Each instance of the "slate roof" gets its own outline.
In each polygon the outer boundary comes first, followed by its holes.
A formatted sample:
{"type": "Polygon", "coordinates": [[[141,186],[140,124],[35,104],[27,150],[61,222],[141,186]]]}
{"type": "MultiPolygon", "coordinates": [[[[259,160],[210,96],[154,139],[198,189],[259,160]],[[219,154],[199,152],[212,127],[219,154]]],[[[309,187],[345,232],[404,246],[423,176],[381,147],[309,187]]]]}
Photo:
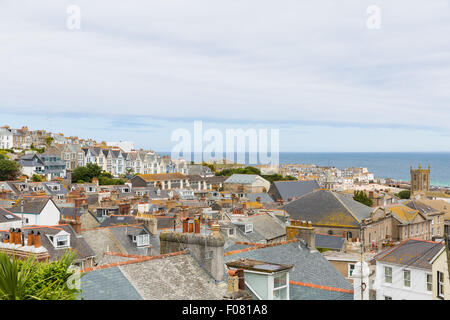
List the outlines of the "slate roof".
{"type": "MultiPolygon", "coordinates": [[[[286,244],[262,248],[231,254],[224,257],[225,262],[236,260],[241,258],[246,259],[248,258],[273,263],[292,265],[294,267],[290,273],[290,281],[292,281],[324,286],[341,289],[352,290],[353,286],[334,266],[317,251],[312,251],[300,242],[291,242],[286,244]]],[[[310,288],[302,285],[290,284],[290,291],[291,299],[311,300],[320,299],[318,300],[353,299],[353,294],[349,293],[336,292],[323,289],[310,288]]]]}
{"type": "Polygon", "coordinates": [[[232,174],[229,178],[225,180],[225,183],[245,184],[251,184],[255,182],[258,178],[260,178],[264,180],[266,180],[258,175],[250,174],[232,174]]]}
{"type": "Polygon", "coordinates": [[[100,227],[104,227],[121,224],[135,224],[136,222],[135,217],[131,215],[111,215],[106,217],[105,217],[103,221],[101,222],[100,227]]]}
{"type": "MultiPolygon", "coordinates": [[[[62,248],[58,249],[52,244],[47,236],[50,235],[55,235],[63,230],[70,234],[70,248],[74,249],[76,253],[75,259],[78,260],[79,259],[83,260],[95,256],[94,252],[85,240],[85,239],[77,234],[70,225],[58,225],[54,226],[30,226],[24,227],[22,232],[24,232],[26,238],[31,231],[40,232],[41,236],[41,240],[42,246],[46,248],[50,256],[50,260],[58,260],[65,252],[69,248],[62,248]]],[[[9,231],[0,231],[0,238],[3,238],[9,231]]]]}
{"type": "Polygon", "coordinates": [[[6,209],[0,207],[0,223],[5,223],[15,221],[20,221],[21,219],[20,217],[14,214],[6,209]]]}
{"type": "Polygon", "coordinates": [[[64,215],[76,217],[76,216],[81,217],[81,214],[82,216],[84,212],[83,211],[81,208],[69,207],[59,207],[60,213],[61,211],[61,216],[64,215]]]}
{"type": "Polygon", "coordinates": [[[345,240],[345,238],[340,236],[333,235],[321,234],[316,233],[315,236],[315,245],[317,248],[321,248],[337,250],[341,250],[343,247],[345,240]]]}
{"type": "MultiPolygon", "coordinates": [[[[23,202],[23,212],[26,213],[31,213],[40,214],[43,209],[46,205],[48,201],[53,201],[48,197],[41,196],[39,197],[24,197],[23,202]]],[[[11,211],[15,213],[21,213],[21,204],[19,201],[16,205],[11,208],[11,211]]]]}
{"type": "Polygon", "coordinates": [[[392,248],[390,248],[376,255],[374,258],[378,261],[385,263],[391,263],[399,265],[412,267],[431,270],[432,267],[430,261],[443,247],[443,243],[431,241],[415,239],[409,239],[392,248]]]}
{"type": "Polygon", "coordinates": [[[321,187],[319,186],[317,181],[313,180],[311,181],[274,181],[269,191],[269,192],[275,200],[281,199],[284,201],[289,201],[292,199],[300,197],[321,187]]]}
{"type": "Polygon", "coordinates": [[[370,217],[372,209],[350,198],[328,190],[316,190],[305,195],[281,207],[289,214],[291,219],[310,221],[315,225],[332,226],[359,227],[360,220],[370,217]]]}
{"type": "Polygon", "coordinates": [[[127,278],[123,274],[119,267],[110,268],[95,270],[84,274],[81,279],[81,291],[82,289],[81,297],[85,300],[142,300],[141,296],[127,278]]]}
{"type": "Polygon", "coordinates": [[[258,197],[260,197],[260,202],[263,203],[273,203],[274,201],[270,196],[269,194],[265,193],[249,193],[245,196],[252,202],[256,202],[258,197]]]}
{"type": "Polygon", "coordinates": [[[156,259],[138,263],[120,266],[121,270],[145,300],[217,300],[222,298],[226,291],[226,286],[219,287],[211,281],[210,277],[195,260],[190,254],[183,254],[161,259],[156,259]]]}

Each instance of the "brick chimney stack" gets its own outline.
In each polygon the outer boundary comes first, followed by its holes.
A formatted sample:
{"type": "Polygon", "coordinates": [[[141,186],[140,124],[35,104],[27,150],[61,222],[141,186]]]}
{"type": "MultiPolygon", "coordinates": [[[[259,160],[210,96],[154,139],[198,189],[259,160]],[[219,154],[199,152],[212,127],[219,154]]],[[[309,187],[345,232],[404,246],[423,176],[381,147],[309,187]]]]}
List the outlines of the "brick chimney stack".
{"type": "Polygon", "coordinates": [[[34,242],[34,232],[32,229],[32,231],[28,233],[27,244],[27,246],[33,246],[34,242]]]}
{"type": "Polygon", "coordinates": [[[41,235],[39,231],[38,231],[34,237],[34,242],[33,240],[35,248],[38,248],[42,246],[41,239],[41,235]]]}

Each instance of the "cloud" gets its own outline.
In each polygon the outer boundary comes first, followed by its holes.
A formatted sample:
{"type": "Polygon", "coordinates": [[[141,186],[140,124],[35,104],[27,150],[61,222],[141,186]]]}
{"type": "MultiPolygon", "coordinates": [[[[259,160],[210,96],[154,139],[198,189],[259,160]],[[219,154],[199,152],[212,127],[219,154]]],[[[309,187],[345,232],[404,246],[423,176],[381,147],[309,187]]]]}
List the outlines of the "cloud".
{"type": "MultiPolygon", "coordinates": [[[[328,127],[354,130],[356,136],[363,130],[377,129],[386,130],[449,132],[450,43],[446,40],[450,31],[449,1],[438,0],[428,3],[421,1],[376,1],[381,10],[381,30],[368,30],[366,24],[368,3],[353,0],[309,2],[288,0],[278,3],[266,0],[226,1],[120,1],[75,1],[81,7],[81,31],[71,31],[66,28],[67,8],[74,1],[19,1],[8,0],[0,2],[0,60],[2,64],[0,83],[0,112],[38,113],[86,118],[104,115],[108,123],[99,125],[105,129],[112,126],[121,132],[133,128],[145,133],[147,122],[160,124],[159,130],[170,136],[170,126],[199,119],[220,125],[246,125],[328,127]]],[[[315,130],[316,141],[326,140],[323,131],[315,130]]],[[[390,141],[392,148],[400,143],[390,141]]]]}

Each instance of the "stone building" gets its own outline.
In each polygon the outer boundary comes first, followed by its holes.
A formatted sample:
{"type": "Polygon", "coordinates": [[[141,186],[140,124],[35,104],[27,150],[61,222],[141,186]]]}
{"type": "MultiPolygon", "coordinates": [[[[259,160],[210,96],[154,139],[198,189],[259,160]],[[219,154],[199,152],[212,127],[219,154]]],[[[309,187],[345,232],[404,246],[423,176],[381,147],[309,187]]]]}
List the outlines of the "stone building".
{"type": "Polygon", "coordinates": [[[419,193],[425,192],[429,190],[430,182],[430,165],[428,165],[428,169],[422,169],[421,165],[420,163],[418,169],[413,169],[412,166],[410,167],[411,181],[411,198],[412,198],[419,193]]]}

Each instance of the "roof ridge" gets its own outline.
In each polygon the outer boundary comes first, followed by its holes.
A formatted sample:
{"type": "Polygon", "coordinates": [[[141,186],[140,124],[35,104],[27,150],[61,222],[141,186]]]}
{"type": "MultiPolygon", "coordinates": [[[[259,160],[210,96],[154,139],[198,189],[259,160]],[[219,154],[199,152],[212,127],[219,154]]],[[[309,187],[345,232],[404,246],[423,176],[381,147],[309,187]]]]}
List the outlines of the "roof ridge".
{"type": "Polygon", "coordinates": [[[281,242],[272,243],[266,244],[256,244],[252,247],[250,247],[242,249],[226,252],[225,251],[224,256],[226,256],[243,252],[270,247],[285,245],[289,243],[297,242],[300,240],[296,239],[292,239],[294,240],[289,240],[281,242]]]}
{"type": "Polygon", "coordinates": [[[356,221],[359,225],[361,222],[362,221],[359,221],[353,213],[347,206],[348,205],[345,205],[343,201],[337,197],[337,196],[334,192],[330,191],[331,194],[343,205],[346,210],[347,208],[347,210],[356,221]]]}
{"type": "Polygon", "coordinates": [[[140,258],[113,263],[108,264],[99,266],[86,268],[80,271],[83,273],[86,273],[92,271],[110,268],[112,267],[116,267],[124,265],[132,264],[158,259],[163,259],[169,257],[185,254],[189,254],[187,250],[182,250],[184,251],[180,251],[166,254],[162,254],[155,256],[143,256],[140,258]]]}
{"type": "Polygon", "coordinates": [[[289,283],[292,284],[301,286],[310,287],[318,289],[332,291],[346,293],[353,294],[354,292],[354,290],[338,288],[329,286],[326,286],[309,283],[301,282],[290,280],[289,283]]]}

